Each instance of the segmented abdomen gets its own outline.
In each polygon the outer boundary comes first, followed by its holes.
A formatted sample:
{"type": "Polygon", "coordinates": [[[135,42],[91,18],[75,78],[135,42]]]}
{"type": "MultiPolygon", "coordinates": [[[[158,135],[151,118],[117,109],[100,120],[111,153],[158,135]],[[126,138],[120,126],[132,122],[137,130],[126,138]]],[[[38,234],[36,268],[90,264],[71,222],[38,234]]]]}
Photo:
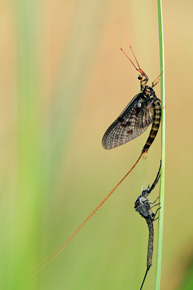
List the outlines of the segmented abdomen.
{"type": "Polygon", "coordinates": [[[144,146],[142,150],[142,154],[143,153],[147,152],[154,140],[158,132],[161,120],[161,106],[160,101],[157,97],[156,99],[152,105],[154,109],[154,115],[153,119],[152,126],[150,133],[145,145],[144,146]]]}
{"type": "Polygon", "coordinates": [[[154,229],[153,222],[151,218],[147,218],[146,220],[149,230],[148,246],[147,257],[147,267],[150,268],[152,264],[153,251],[153,247],[154,233],[154,229]]]}

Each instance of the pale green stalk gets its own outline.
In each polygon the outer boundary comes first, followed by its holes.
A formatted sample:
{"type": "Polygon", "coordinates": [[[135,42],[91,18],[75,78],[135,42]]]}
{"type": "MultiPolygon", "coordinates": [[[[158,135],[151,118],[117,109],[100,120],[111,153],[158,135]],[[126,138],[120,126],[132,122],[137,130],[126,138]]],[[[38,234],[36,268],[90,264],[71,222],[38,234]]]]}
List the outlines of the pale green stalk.
{"type": "Polygon", "coordinates": [[[161,76],[161,80],[160,84],[161,88],[161,104],[162,108],[161,127],[161,151],[162,167],[161,171],[160,188],[160,204],[161,208],[159,214],[159,219],[158,240],[157,260],[156,267],[156,271],[155,284],[154,289],[156,290],[160,289],[161,275],[162,250],[163,238],[163,231],[164,209],[164,199],[165,177],[165,77],[164,56],[164,49],[163,30],[162,9],[162,2],[161,0],[157,0],[158,14],[158,19],[159,39],[160,61],[160,72],[163,72],[161,76]]]}

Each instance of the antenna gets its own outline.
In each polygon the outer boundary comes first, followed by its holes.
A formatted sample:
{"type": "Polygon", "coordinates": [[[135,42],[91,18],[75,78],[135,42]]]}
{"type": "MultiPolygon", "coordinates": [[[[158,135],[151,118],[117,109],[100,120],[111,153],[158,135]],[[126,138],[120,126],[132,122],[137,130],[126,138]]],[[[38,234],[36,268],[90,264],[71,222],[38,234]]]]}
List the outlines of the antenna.
{"type": "Polygon", "coordinates": [[[141,69],[138,61],[135,55],[131,46],[128,38],[124,29],[123,28],[123,27],[118,19],[117,21],[124,36],[129,45],[129,46],[134,57],[139,69],[141,69]]]}
{"type": "Polygon", "coordinates": [[[134,63],[126,53],[123,49],[113,37],[105,27],[101,24],[102,29],[104,30],[107,35],[111,38],[116,45],[123,53],[131,63],[138,72],[142,75],[146,77],[147,77],[147,76],[143,70],[141,68],[135,55],[131,46],[124,30],[119,21],[118,22],[121,28],[121,30],[124,35],[126,39],[129,44],[129,46],[134,57],[137,64],[137,66],[134,63]],[[138,66],[138,68],[136,67],[138,66]]]}

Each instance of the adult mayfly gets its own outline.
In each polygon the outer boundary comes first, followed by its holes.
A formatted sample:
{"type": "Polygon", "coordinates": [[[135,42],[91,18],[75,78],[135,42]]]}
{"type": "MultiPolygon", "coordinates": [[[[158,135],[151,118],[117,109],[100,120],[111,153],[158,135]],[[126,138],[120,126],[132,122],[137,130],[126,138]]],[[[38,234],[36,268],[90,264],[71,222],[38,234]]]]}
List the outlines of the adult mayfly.
{"type": "MultiPolygon", "coordinates": [[[[158,131],[161,119],[161,110],[160,101],[157,97],[153,88],[160,80],[160,76],[153,82],[151,87],[147,85],[148,77],[139,65],[139,64],[130,45],[130,48],[135,59],[137,64],[137,67],[132,61],[114,39],[113,39],[120,49],[125,55],[140,74],[138,78],[140,81],[140,85],[141,91],[131,101],[122,113],[109,128],[104,135],[102,142],[104,148],[109,149],[114,148],[123,144],[135,138],[141,134],[147,129],[150,124],[153,124],[148,138],[145,144],[139,157],[133,166],[108,194],[69,237],[53,252],[46,258],[36,265],[33,269],[40,268],[32,275],[34,276],[46,266],[51,261],[56,258],[71,241],[84,226],[109,198],[115,191],[117,188],[129,174],[140,160],[143,154],[147,152],[156,136],[158,131]]],[[[113,37],[107,32],[111,38],[113,37]]]]}
{"type": "MultiPolygon", "coordinates": [[[[134,67],[140,74],[138,78],[140,81],[140,91],[129,103],[123,111],[119,116],[110,126],[105,133],[102,140],[102,144],[105,149],[111,149],[117,147],[126,143],[137,137],[143,133],[147,129],[150,124],[153,124],[147,140],[142,150],[140,157],[145,153],[147,153],[157,134],[160,125],[161,117],[161,101],[157,97],[153,88],[159,81],[161,74],[153,83],[152,81],[152,86],[148,86],[147,83],[149,79],[146,73],[142,70],[134,53],[131,46],[129,45],[132,53],[136,62],[137,66],[134,63],[125,52],[114,39],[109,32],[104,29],[105,31],[112,39],[119,48],[131,63],[134,67]]],[[[121,28],[127,40],[126,35],[121,25],[121,28]]]]}
{"type": "MultiPolygon", "coordinates": [[[[117,188],[130,173],[134,168],[140,160],[144,153],[147,155],[148,151],[154,140],[158,132],[161,120],[161,100],[157,97],[153,88],[159,81],[162,73],[152,82],[152,86],[148,86],[147,83],[149,79],[146,73],[142,70],[130,44],[129,45],[131,51],[136,62],[136,66],[134,63],[126,53],[123,49],[106,29],[102,26],[103,30],[107,33],[130,62],[139,73],[138,78],[140,82],[140,91],[129,103],[123,111],[118,117],[110,126],[106,131],[103,137],[102,142],[103,147],[108,150],[122,145],[128,142],[142,134],[146,130],[151,123],[152,125],[148,138],[142,150],[140,155],[137,160],[129,171],[125,175],[115,187],[113,191],[117,188]]],[[[129,43],[127,36],[121,25],[118,21],[122,31],[128,43],[129,43]]]]}
{"type": "Polygon", "coordinates": [[[152,122],[152,127],[148,138],[142,150],[142,154],[147,153],[157,134],[160,125],[161,115],[161,108],[160,101],[157,97],[153,88],[156,85],[153,82],[152,87],[146,85],[148,81],[148,77],[140,67],[135,69],[141,74],[137,77],[140,81],[140,86],[141,90],[139,94],[136,95],[126,107],[120,115],[111,125],[107,130],[104,135],[102,140],[102,144],[105,149],[111,149],[117,147],[126,143],[137,137],[143,133],[148,127],[152,122]]]}
{"type": "Polygon", "coordinates": [[[154,230],[153,222],[158,218],[155,218],[157,213],[160,208],[161,207],[157,208],[157,209],[155,213],[152,212],[151,208],[160,204],[155,204],[158,198],[153,202],[149,202],[148,196],[155,187],[159,180],[161,173],[160,175],[161,167],[161,163],[160,161],[160,166],[156,177],[151,187],[148,184],[148,187],[143,190],[141,194],[137,199],[134,207],[137,212],[145,219],[148,226],[149,232],[148,246],[147,255],[147,266],[143,281],[142,282],[140,289],[141,290],[145,281],[147,274],[149,270],[152,265],[153,250],[154,230]],[[154,204],[153,207],[149,205],[154,204]]]}

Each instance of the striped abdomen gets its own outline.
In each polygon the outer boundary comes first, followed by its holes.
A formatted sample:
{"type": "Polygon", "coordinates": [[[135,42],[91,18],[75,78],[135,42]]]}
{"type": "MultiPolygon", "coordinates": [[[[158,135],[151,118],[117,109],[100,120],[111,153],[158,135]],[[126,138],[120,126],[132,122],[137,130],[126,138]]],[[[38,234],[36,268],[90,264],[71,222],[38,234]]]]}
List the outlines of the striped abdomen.
{"type": "Polygon", "coordinates": [[[142,153],[144,153],[148,151],[156,136],[159,129],[160,124],[161,120],[161,108],[160,101],[156,96],[156,98],[152,105],[154,110],[154,115],[153,119],[152,126],[150,133],[145,145],[144,146],[142,150],[142,153]]]}
{"type": "Polygon", "coordinates": [[[147,257],[147,268],[150,268],[152,264],[153,251],[153,247],[154,233],[154,229],[153,222],[151,218],[147,218],[146,221],[148,226],[149,232],[148,246],[147,257]]]}

